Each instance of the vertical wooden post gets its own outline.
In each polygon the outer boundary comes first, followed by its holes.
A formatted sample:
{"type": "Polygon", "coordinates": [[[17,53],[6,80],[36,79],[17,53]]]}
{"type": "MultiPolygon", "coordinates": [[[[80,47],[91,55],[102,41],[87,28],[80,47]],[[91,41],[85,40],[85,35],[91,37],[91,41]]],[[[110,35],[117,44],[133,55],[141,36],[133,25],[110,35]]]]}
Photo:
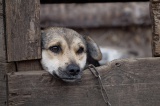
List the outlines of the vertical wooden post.
{"type": "Polygon", "coordinates": [[[150,3],[150,10],[152,22],[152,50],[153,56],[158,57],[160,56],[160,0],[151,0],[150,3]]]}
{"type": "Polygon", "coordinates": [[[5,56],[6,50],[4,49],[6,49],[5,45],[4,32],[4,15],[3,10],[4,12],[3,6],[4,8],[3,3],[2,1],[4,0],[0,0],[0,62],[6,62],[6,54],[5,56]]]}
{"type": "Polygon", "coordinates": [[[5,48],[5,44],[4,41],[5,43],[4,36],[4,4],[3,0],[0,0],[0,105],[2,106],[6,106],[7,104],[7,98],[6,87],[5,72],[5,67],[3,63],[6,62],[5,48]]]}
{"type": "Polygon", "coordinates": [[[7,41],[6,39],[7,47],[7,54],[8,60],[9,62],[14,61],[29,60],[36,59],[40,59],[41,57],[41,45],[40,26],[40,21],[39,17],[40,13],[40,1],[38,0],[5,0],[6,2],[6,27],[7,27],[6,31],[7,41]]]}

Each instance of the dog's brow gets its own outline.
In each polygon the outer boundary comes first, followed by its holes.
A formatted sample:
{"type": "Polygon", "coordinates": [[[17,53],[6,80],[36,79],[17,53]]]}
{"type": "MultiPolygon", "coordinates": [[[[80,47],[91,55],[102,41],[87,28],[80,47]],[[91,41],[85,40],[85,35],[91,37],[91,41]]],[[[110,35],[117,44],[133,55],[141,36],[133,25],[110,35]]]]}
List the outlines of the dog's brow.
{"type": "Polygon", "coordinates": [[[82,48],[86,49],[86,46],[81,42],[79,42],[79,43],[75,45],[74,43],[73,45],[75,49],[76,50],[80,48],[78,47],[84,47],[82,48]]]}
{"type": "Polygon", "coordinates": [[[62,42],[60,41],[55,41],[57,40],[53,41],[48,45],[48,48],[52,46],[56,46],[61,45],[62,42]]]}
{"type": "Polygon", "coordinates": [[[79,42],[78,45],[78,46],[85,47],[84,43],[83,42],[79,42]]]}

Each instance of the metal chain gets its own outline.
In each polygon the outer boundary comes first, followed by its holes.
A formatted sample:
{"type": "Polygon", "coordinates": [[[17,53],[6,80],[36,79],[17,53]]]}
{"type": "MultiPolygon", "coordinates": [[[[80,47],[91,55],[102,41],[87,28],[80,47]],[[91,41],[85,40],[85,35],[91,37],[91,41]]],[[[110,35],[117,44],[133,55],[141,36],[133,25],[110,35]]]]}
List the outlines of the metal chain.
{"type": "Polygon", "coordinates": [[[104,100],[107,105],[107,106],[111,106],[111,104],[110,104],[108,96],[106,91],[102,82],[101,77],[94,65],[90,64],[89,66],[88,64],[88,68],[95,77],[98,78],[98,82],[99,82],[101,89],[101,93],[104,100]],[[92,70],[93,68],[94,70],[95,71],[92,70]]]}

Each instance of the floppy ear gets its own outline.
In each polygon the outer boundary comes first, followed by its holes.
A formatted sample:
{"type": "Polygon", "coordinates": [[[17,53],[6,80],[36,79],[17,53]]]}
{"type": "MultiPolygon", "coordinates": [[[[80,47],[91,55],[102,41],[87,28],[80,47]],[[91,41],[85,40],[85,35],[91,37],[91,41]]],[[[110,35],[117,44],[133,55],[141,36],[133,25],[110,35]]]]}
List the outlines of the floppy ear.
{"type": "Polygon", "coordinates": [[[102,55],[100,50],[98,46],[93,40],[93,38],[92,40],[89,36],[85,36],[85,39],[87,44],[87,48],[90,56],[94,59],[98,61],[102,59],[102,55]]]}

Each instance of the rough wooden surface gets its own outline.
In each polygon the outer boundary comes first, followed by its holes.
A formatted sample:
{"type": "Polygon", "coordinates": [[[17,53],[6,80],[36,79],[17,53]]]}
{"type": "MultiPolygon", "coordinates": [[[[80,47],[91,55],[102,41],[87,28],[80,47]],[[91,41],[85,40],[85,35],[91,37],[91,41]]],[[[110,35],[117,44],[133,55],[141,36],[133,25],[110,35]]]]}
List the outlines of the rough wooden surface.
{"type": "Polygon", "coordinates": [[[7,92],[6,81],[6,75],[5,77],[7,69],[9,69],[10,65],[7,63],[0,63],[0,105],[3,106],[8,106],[6,105],[7,103],[7,93],[6,90],[7,92]]]}
{"type": "Polygon", "coordinates": [[[24,61],[16,62],[17,67],[17,71],[31,71],[42,70],[42,67],[40,63],[40,60],[32,60],[28,61],[24,61]]]}
{"type": "MultiPolygon", "coordinates": [[[[0,81],[4,81],[4,77],[6,73],[16,72],[16,69],[14,63],[0,63],[0,81]]],[[[0,84],[1,84],[1,83],[0,82],[0,84]]]]}
{"type": "Polygon", "coordinates": [[[0,0],[0,62],[6,62],[6,57],[5,52],[6,50],[5,45],[4,32],[4,19],[3,15],[4,17],[3,10],[3,5],[2,0],[0,0]]]}
{"type": "Polygon", "coordinates": [[[6,68],[4,64],[2,63],[6,62],[6,57],[5,52],[6,54],[5,49],[5,45],[4,41],[5,43],[4,34],[4,15],[3,11],[4,7],[3,9],[4,5],[2,4],[4,4],[3,0],[0,0],[0,105],[2,106],[6,106],[7,104],[7,99],[6,88],[7,90],[6,85],[6,81],[5,76],[6,70],[5,70],[6,68]]]}
{"type": "Polygon", "coordinates": [[[8,61],[17,61],[24,60],[37,59],[41,58],[41,40],[39,23],[40,23],[39,17],[40,11],[40,5],[39,0],[6,0],[6,25],[7,43],[7,49],[8,61]]]}
{"type": "Polygon", "coordinates": [[[7,100],[7,99],[6,96],[7,98],[6,91],[6,81],[4,76],[5,74],[5,69],[3,65],[3,64],[0,63],[0,102],[1,106],[6,106],[7,100]]]}
{"type": "Polygon", "coordinates": [[[7,99],[7,88],[6,83],[7,85],[6,80],[6,73],[9,72],[16,72],[15,64],[13,63],[0,63],[0,106],[7,106],[7,102],[8,104],[7,99]]]}
{"type": "Polygon", "coordinates": [[[13,63],[0,63],[0,106],[7,106],[7,102],[8,104],[7,99],[7,88],[6,83],[7,85],[6,80],[6,73],[9,72],[16,72],[15,64],[13,63]]]}
{"type": "Polygon", "coordinates": [[[137,2],[148,1],[150,0],[106,0],[108,1],[104,0],[40,0],[42,4],[43,3],[98,3],[103,2],[101,3],[108,2],[137,2]]]}
{"type": "Polygon", "coordinates": [[[143,3],[111,3],[87,4],[49,4],[41,5],[41,12],[40,16],[41,22],[41,27],[45,28],[46,27],[53,26],[72,27],[78,28],[82,28],[87,27],[85,28],[101,27],[110,27],[117,26],[115,27],[122,26],[141,25],[149,25],[151,24],[150,20],[149,11],[149,4],[147,1],[146,3],[142,2],[143,3]]]}
{"type": "MultiPolygon", "coordinates": [[[[8,75],[9,102],[9,106],[106,106],[103,100],[101,95],[100,90],[97,79],[87,70],[85,70],[82,80],[76,83],[66,83],[61,81],[57,79],[52,78],[47,72],[43,71],[21,72],[12,73],[8,75]]],[[[146,59],[124,60],[117,60],[110,63],[106,66],[99,67],[97,68],[101,75],[103,84],[104,84],[108,94],[112,106],[159,106],[160,102],[160,68],[159,66],[160,62],[160,58],[150,58],[146,59]]]]}
{"type": "Polygon", "coordinates": [[[153,56],[158,56],[159,58],[160,54],[160,38],[159,40],[160,36],[160,0],[151,0],[150,6],[150,10],[152,22],[152,50],[153,56]]]}

